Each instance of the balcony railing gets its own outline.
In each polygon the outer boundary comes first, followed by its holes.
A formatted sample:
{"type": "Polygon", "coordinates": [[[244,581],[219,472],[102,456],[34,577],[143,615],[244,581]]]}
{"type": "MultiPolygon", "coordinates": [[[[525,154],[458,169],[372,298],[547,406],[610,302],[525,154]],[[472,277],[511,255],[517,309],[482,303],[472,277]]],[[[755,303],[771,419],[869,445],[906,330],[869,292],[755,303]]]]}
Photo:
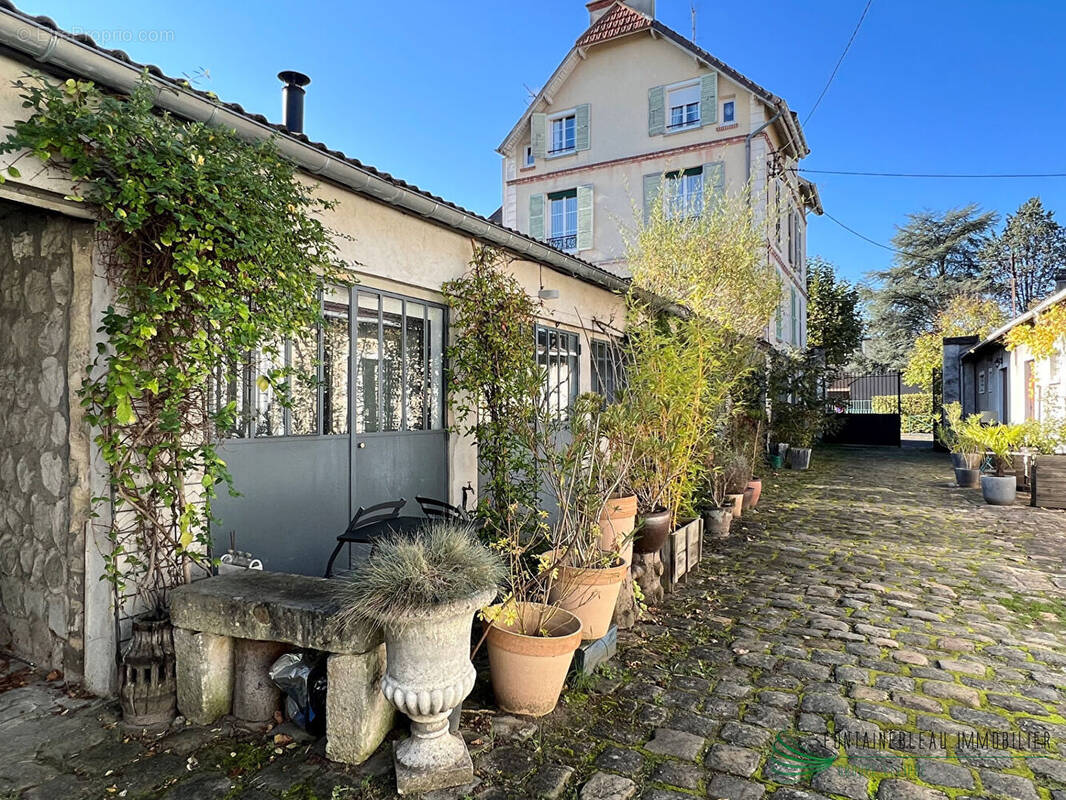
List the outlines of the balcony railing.
{"type": "Polygon", "coordinates": [[[554,147],[548,150],[546,154],[550,155],[572,152],[576,150],[576,143],[570,143],[570,144],[554,147]]]}
{"type": "Polygon", "coordinates": [[[691,127],[699,126],[700,122],[699,118],[690,120],[667,124],[667,130],[676,130],[691,127]]]}
{"type": "Polygon", "coordinates": [[[577,237],[575,233],[570,235],[557,236],[548,238],[547,243],[557,249],[566,251],[571,250],[576,250],[577,246],[577,237]]]}

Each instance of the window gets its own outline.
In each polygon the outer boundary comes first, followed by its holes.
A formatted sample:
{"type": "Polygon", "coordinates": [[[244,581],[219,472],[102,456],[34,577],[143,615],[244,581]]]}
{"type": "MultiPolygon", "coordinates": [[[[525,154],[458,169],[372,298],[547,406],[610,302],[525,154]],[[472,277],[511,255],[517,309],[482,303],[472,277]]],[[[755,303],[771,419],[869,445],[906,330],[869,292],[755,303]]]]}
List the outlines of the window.
{"type": "Polygon", "coordinates": [[[735,122],[735,101],[730,100],[724,102],[722,108],[722,124],[729,124],[735,122]]]}
{"type": "Polygon", "coordinates": [[[617,399],[618,389],[624,385],[624,367],[618,342],[595,339],[591,341],[592,351],[592,391],[603,396],[608,403],[614,403],[617,399]]]}
{"type": "Polygon", "coordinates": [[[533,154],[533,150],[532,146],[527,146],[525,149],[524,165],[528,167],[529,166],[533,166],[535,163],[535,159],[533,154]]]}
{"type": "Polygon", "coordinates": [[[549,413],[556,419],[567,418],[569,409],[579,394],[579,359],[580,351],[578,335],[557,329],[537,326],[536,333],[536,348],[538,365],[545,371],[544,382],[544,398],[549,413]]]}
{"type": "Polygon", "coordinates": [[[1049,357],[1049,385],[1055,385],[1060,383],[1061,367],[1061,363],[1064,357],[1062,354],[1054,353],[1049,357]]]}
{"type": "Polygon", "coordinates": [[[549,206],[549,226],[548,243],[559,249],[569,251],[576,251],[577,247],[578,218],[577,207],[577,189],[548,194],[549,206]]]}
{"type": "Polygon", "coordinates": [[[668,218],[697,216],[701,213],[703,205],[703,169],[701,167],[678,172],[670,173],[665,176],[666,183],[663,194],[665,214],[668,218]]]}
{"type": "Polygon", "coordinates": [[[693,81],[668,90],[667,95],[667,106],[668,110],[667,125],[667,130],[678,130],[698,126],[701,118],[700,109],[701,94],[699,81],[693,81]]]}
{"type": "Polygon", "coordinates": [[[571,114],[552,119],[550,123],[551,135],[549,154],[557,154],[570,152],[576,149],[575,127],[576,118],[574,114],[571,114]]]}
{"type": "Polygon", "coordinates": [[[982,370],[978,372],[978,393],[983,395],[986,391],[986,372],[982,370]]]}

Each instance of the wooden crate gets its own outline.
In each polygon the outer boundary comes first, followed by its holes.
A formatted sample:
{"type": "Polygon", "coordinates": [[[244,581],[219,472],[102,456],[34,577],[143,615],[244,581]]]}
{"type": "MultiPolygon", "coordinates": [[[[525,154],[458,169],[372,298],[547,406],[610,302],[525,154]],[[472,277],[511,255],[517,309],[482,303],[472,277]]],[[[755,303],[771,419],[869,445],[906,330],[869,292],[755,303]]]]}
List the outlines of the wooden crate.
{"type": "Polygon", "coordinates": [[[1066,455],[1037,455],[1035,459],[1031,473],[1031,505],[1045,508],[1066,509],[1066,455]]]}
{"type": "Polygon", "coordinates": [[[678,582],[699,563],[702,553],[702,538],[703,522],[702,518],[694,518],[670,534],[661,552],[661,558],[664,568],[662,583],[665,591],[672,591],[678,582]]]}

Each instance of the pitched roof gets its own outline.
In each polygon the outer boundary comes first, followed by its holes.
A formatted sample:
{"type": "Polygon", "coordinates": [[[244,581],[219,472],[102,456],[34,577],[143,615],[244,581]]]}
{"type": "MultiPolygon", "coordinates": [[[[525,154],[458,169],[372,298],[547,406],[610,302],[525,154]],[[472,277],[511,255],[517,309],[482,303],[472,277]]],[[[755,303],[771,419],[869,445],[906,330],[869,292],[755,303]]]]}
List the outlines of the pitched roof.
{"type": "MultiPolygon", "coordinates": [[[[336,150],[330,149],[325,143],[313,141],[305,134],[293,134],[283,125],[271,122],[263,115],[247,111],[240,104],[223,102],[211,93],[194,88],[187,80],[166,75],[157,65],[137,63],[125,51],[101,47],[87,34],[73,34],[62,29],[50,17],[31,15],[20,10],[9,0],[0,0],[0,13],[51,32],[56,38],[75,43],[83,48],[125,66],[135,74],[146,72],[157,82],[164,84],[175,94],[185,93],[252,122],[274,134],[318,151],[325,157],[341,162],[396,187],[398,196],[404,191],[413,193],[424,199],[426,208],[438,205],[447,207],[468,220],[483,224],[487,234],[489,227],[509,236],[511,241],[519,239],[533,250],[548,251],[549,261],[529,251],[521,253],[586,282],[614,290],[621,288],[618,276],[596,265],[550,246],[546,243],[471,211],[336,150]]],[[[54,41],[41,45],[48,40],[19,31],[17,36],[5,37],[4,44],[40,62],[42,70],[54,48],[54,41]]],[[[417,213],[399,203],[378,199],[410,213],[417,213]]],[[[470,232],[454,226],[448,226],[463,233],[470,232]]],[[[356,188],[349,186],[349,190],[360,193],[356,188]]]]}
{"type": "Polygon", "coordinates": [[[620,2],[616,2],[613,6],[588,28],[576,42],[576,47],[583,47],[627,35],[636,32],[649,29],[652,25],[652,19],[640,12],[620,2]]]}
{"type": "Polygon", "coordinates": [[[963,356],[968,356],[977,352],[1002,339],[1011,329],[1034,320],[1040,314],[1055,305],[1062,303],[1066,304],[1066,289],[1059,289],[1031,309],[1016,317],[988,335],[986,339],[973,346],[963,356]]]}

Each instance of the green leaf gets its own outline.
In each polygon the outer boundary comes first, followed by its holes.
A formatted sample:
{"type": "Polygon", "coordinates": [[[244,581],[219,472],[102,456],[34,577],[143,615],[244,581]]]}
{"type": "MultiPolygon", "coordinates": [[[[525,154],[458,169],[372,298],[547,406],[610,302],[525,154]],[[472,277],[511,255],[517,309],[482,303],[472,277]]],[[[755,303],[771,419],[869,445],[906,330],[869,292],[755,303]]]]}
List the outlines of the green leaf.
{"type": "Polygon", "coordinates": [[[127,425],[134,421],[135,417],[132,409],[130,400],[128,396],[124,395],[119,398],[115,413],[116,420],[123,425],[127,425]]]}
{"type": "Polygon", "coordinates": [[[21,177],[21,173],[17,168],[13,166],[8,166],[7,171],[8,175],[13,178],[17,178],[21,177]]]}
{"type": "Polygon", "coordinates": [[[260,391],[265,392],[270,388],[270,381],[268,377],[263,375],[261,375],[257,378],[256,383],[257,387],[260,391]]]}

